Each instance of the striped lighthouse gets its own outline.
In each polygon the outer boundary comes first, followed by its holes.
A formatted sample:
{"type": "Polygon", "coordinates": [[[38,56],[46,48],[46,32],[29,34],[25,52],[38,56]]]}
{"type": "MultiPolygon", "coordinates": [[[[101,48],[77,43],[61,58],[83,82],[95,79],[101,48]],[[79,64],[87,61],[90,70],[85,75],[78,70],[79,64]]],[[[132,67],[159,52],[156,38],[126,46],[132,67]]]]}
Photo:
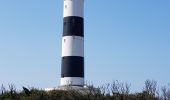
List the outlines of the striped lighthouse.
{"type": "Polygon", "coordinates": [[[84,85],[84,20],[83,16],[84,12],[84,0],[64,0],[64,4],[63,23],[63,27],[62,46],[62,58],[61,71],[61,75],[60,86],[76,86],[83,87],[84,85]]]}

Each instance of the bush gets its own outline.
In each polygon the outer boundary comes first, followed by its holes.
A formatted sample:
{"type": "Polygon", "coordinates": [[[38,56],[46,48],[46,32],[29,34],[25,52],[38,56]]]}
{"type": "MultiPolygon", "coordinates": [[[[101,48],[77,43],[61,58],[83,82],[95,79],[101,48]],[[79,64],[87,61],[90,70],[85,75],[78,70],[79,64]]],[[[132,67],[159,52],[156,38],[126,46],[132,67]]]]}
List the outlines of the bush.
{"type": "Polygon", "coordinates": [[[117,81],[114,81],[110,84],[102,85],[102,86],[98,88],[97,93],[95,88],[93,86],[89,86],[89,91],[84,91],[84,93],[74,90],[70,90],[66,91],[62,90],[45,91],[40,89],[36,89],[34,88],[28,89],[24,87],[23,86],[23,90],[19,92],[17,91],[14,85],[8,85],[9,89],[6,89],[2,84],[0,91],[0,100],[170,100],[170,85],[168,86],[163,86],[160,93],[158,93],[157,82],[152,80],[146,80],[145,83],[145,87],[144,87],[142,92],[138,93],[130,93],[130,84],[126,83],[122,83],[117,81]],[[157,95],[157,94],[161,94],[162,95],[157,95]]]}

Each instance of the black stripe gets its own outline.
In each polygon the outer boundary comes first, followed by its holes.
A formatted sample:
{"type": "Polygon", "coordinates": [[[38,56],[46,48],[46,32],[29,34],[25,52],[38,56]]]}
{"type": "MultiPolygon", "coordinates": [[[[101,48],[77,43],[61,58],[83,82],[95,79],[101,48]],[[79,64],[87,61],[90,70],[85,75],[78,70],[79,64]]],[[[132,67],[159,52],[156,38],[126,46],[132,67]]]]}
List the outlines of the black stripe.
{"type": "Polygon", "coordinates": [[[62,74],[61,72],[61,77],[84,77],[84,58],[83,57],[73,56],[68,56],[66,57],[62,57],[62,72],[61,70],[62,74]]]}
{"type": "Polygon", "coordinates": [[[68,17],[64,17],[63,30],[63,36],[72,36],[73,35],[78,36],[82,36],[83,38],[84,34],[84,19],[82,17],[70,16],[68,17]]]}

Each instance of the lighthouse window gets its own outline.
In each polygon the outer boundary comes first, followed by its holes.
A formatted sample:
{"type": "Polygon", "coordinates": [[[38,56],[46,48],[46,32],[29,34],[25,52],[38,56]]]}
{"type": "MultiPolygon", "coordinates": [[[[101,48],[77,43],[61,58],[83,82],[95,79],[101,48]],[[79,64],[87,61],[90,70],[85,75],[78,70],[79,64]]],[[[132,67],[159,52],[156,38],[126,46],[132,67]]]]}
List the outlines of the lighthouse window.
{"type": "Polygon", "coordinates": [[[64,25],[66,25],[66,21],[65,20],[64,25]]]}
{"type": "Polygon", "coordinates": [[[65,8],[67,8],[67,5],[65,5],[65,8]]]}
{"type": "Polygon", "coordinates": [[[75,19],[72,19],[72,24],[74,28],[75,25],[75,19]]]}

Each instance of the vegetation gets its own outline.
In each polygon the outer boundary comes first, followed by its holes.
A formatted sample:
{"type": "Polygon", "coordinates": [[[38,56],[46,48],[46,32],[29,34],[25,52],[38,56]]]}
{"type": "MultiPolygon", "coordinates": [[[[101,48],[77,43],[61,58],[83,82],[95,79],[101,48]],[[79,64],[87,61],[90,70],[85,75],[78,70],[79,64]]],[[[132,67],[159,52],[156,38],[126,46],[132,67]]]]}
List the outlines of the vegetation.
{"type": "Polygon", "coordinates": [[[9,85],[9,89],[6,89],[2,84],[0,91],[0,100],[170,100],[170,86],[164,86],[160,88],[158,88],[157,83],[156,81],[150,80],[146,80],[145,82],[145,86],[142,91],[143,92],[137,93],[131,93],[130,89],[131,85],[127,83],[123,83],[116,81],[114,81],[110,84],[108,84],[98,87],[99,91],[96,91],[96,89],[92,87],[94,86],[89,86],[89,91],[84,91],[83,93],[79,91],[73,90],[66,91],[60,90],[46,91],[33,88],[29,89],[28,89],[24,87],[22,91],[17,91],[14,85],[9,85]]]}

